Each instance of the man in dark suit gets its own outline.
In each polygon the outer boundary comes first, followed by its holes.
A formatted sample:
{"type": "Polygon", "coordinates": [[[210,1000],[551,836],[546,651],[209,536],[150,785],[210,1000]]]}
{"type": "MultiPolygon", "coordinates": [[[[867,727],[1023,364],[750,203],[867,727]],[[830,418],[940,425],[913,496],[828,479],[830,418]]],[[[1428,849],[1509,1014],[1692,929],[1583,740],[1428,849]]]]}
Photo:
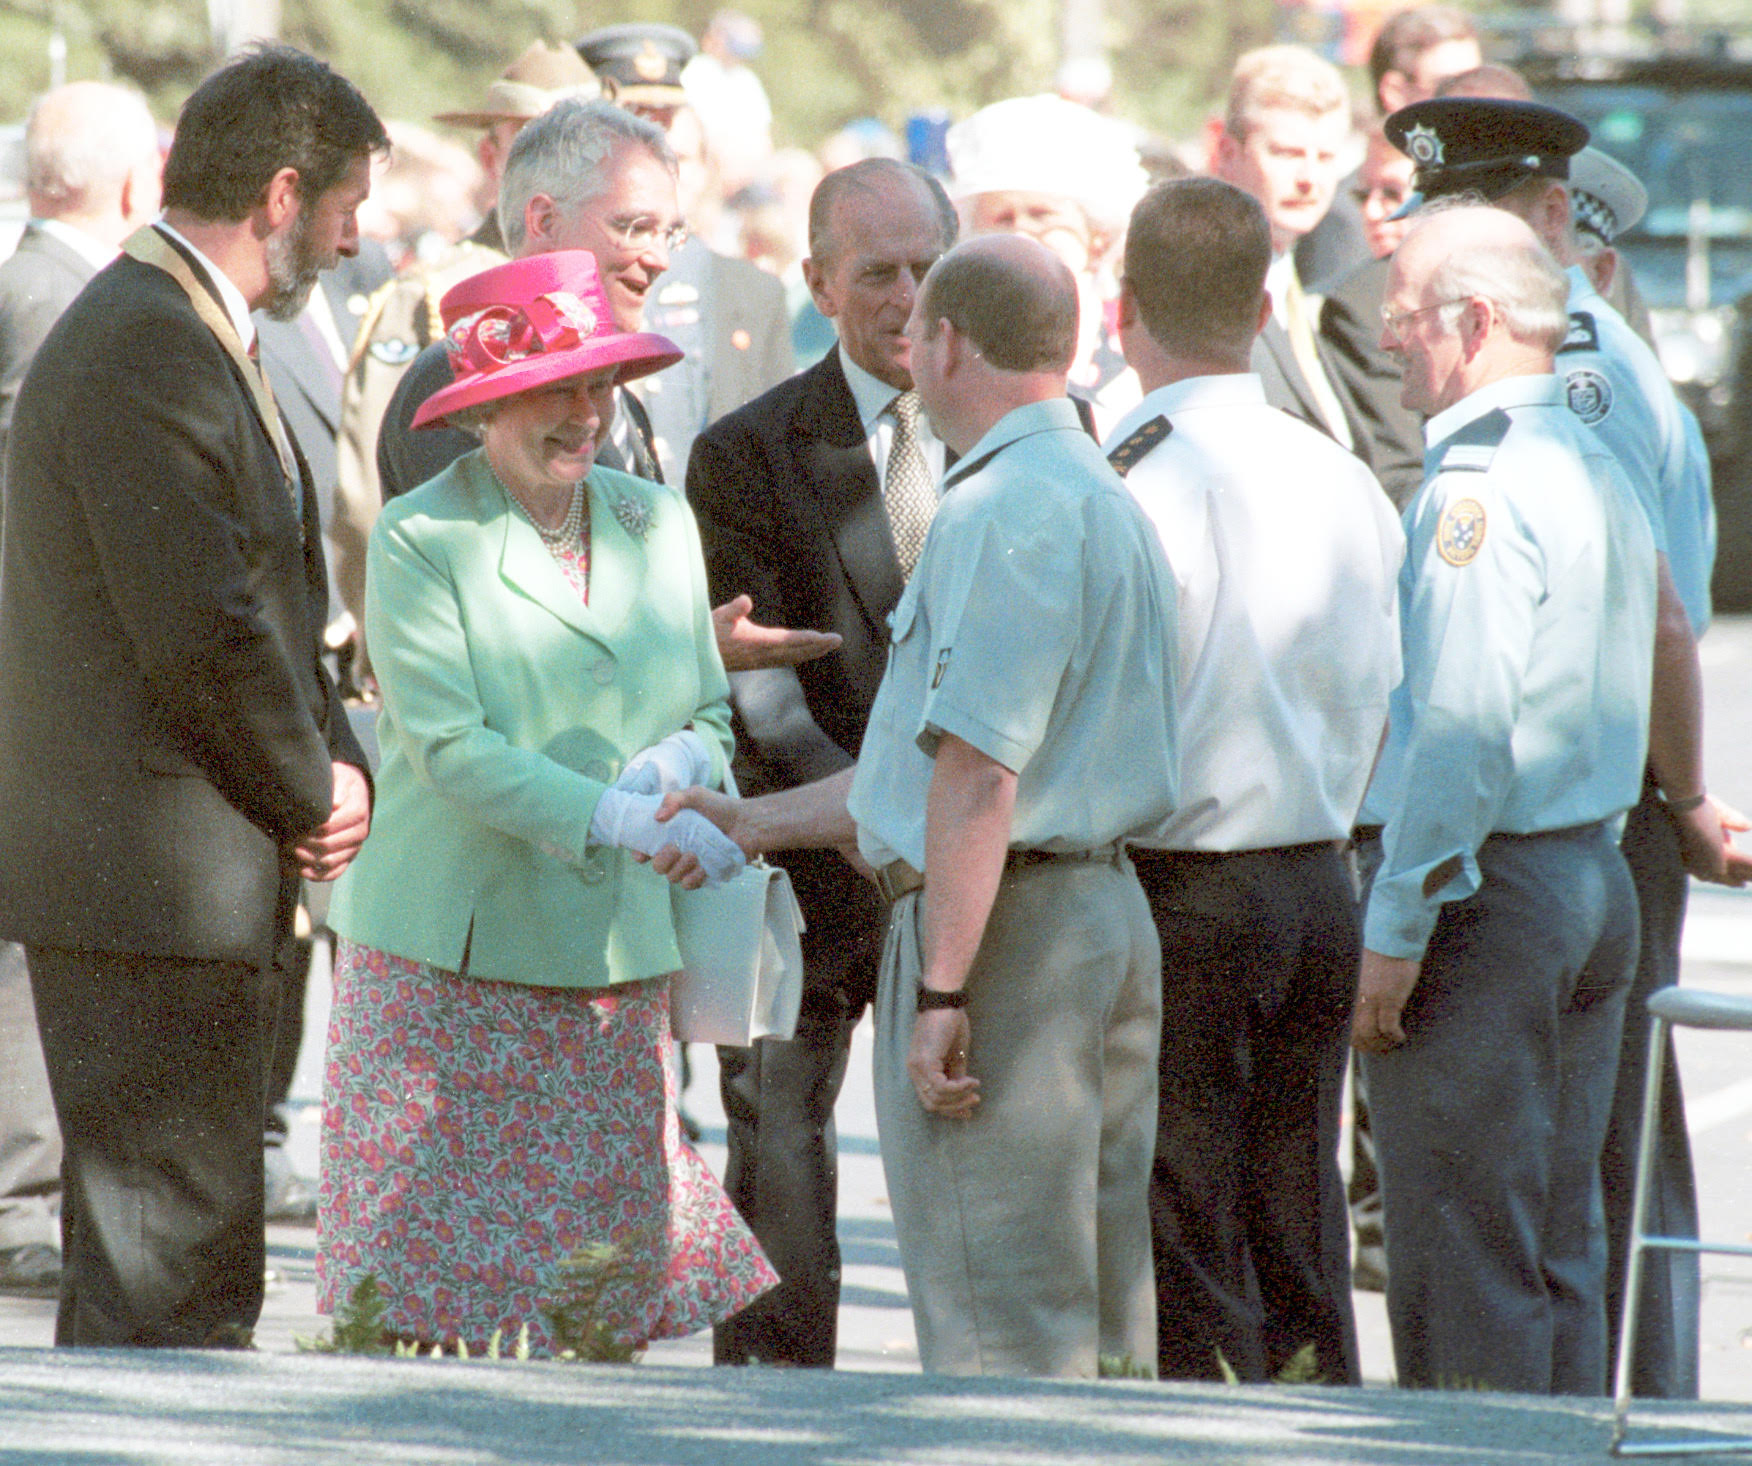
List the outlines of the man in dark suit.
{"type": "MultiPolygon", "coordinates": [[[[77,82],[46,93],[33,106],[26,125],[27,192],[32,216],[13,256],[0,266],[0,450],[25,373],[51,327],[94,274],[113,259],[121,240],[158,210],[161,164],[154,121],[138,93],[94,82],[77,82]]],[[[61,1141],[43,1063],[23,951],[16,943],[0,943],[0,1290],[48,1290],[58,1286],[61,1141]]]]}
{"type": "Polygon", "coordinates": [[[1307,296],[1297,272],[1293,246],[1327,214],[1337,187],[1339,153],[1349,129],[1349,96],[1335,67],[1299,45],[1277,45],[1243,54],[1234,69],[1223,126],[1213,150],[1212,174],[1252,195],[1263,208],[1272,232],[1273,259],[1266,279],[1273,312],[1256,340],[1251,365],[1261,378],[1268,402],[1303,419],[1352,450],[1355,432],[1332,382],[1316,334],[1317,304],[1307,296]]]}
{"type": "Polygon", "coordinates": [[[319,62],[287,47],[261,47],[212,75],[186,103],[164,174],[164,222],[134,235],[49,333],[20,396],[7,453],[0,569],[0,935],[25,945],[47,1067],[65,1142],[60,1344],[233,1347],[246,1344],[260,1311],[264,1268],[262,1112],[268,1045],[300,877],[331,880],[351,861],[370,823],[366,764],[318,658],[326,592],[313,487],[250,354],[252,306],[294,315],[320,271],[357,247],[356,209],[369,191],[371,154],[387,146],[384,128],[358,91],[319,62]]]}
{"type": "MultiPolygon", "coordinates": [[[[912,166],[875,158],[829,174],[812,197],[806,277],[816,304],[838,329],[840,345],[813,367],[709,427],[696,439],[688,470],[688,495],[700,519],[712,597],[752,596],[755,616],[770,624],[835,632],[844,638],[838,651],[804,667],[742,673],[732,678],[739,747],[738,781],[746,794],[788,788],[838,772],[855,762],[886,658],[888,618],[922,546],[946,452],[918,415],[905,328],[919,281],[955,236],[955,215],[939,185],[912,166]]],[[[784,859],[805,914],[805,991],[795,1039],[720,1051],[721,1084],[729,1126],[728,1190],[782,1277],[781,1286],[716,1331],[715,1356],[722,1363],[765,1362],[830,1367],[834,1359],[841,1261],[835,1232],[837,1174],[833,1109],[845,1071],[852,1029],[873,992],[883,925],[882,901],[848,856],[830,850],[786,852],[784,859]]]]}
{"type": "Polygon", "coordinates": [[[112,260],[122,240],[159,210],[161,163],[154,120],[136,92],[96,82],[76,82],[48,92],[35,102],[26,125],[26,183],[31,215],[14,255],[0,266],[0,448],[11,421],[18,390],[38,348],[58,318],[97,270],[112,260]]]}

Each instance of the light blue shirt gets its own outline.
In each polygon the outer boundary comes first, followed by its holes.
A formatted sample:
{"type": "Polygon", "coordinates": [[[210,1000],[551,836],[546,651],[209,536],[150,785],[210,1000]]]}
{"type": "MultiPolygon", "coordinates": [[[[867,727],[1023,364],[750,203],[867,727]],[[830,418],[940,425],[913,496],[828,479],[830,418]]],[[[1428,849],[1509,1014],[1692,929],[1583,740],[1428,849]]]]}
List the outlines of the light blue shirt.
{"type": "Polygon", "coordinates": [[[1566,385],[1558,376],[1516,376],[1483,388],[1428,422],[1424,485],[1406,508],[1407,558],[1399,580],[1404,679],[1390,701],[1388,742],[1364,803],[1363,822],[1385,825],[1383,857],[1365,917],[1365,945],[1389,957],[1420,958],[1444,903],[1467,898],[1480,887],[1477,851],[1491,833],[1534,833],[1616,818],[1638,800],[1646,753],[1656,593],[1655,547],[1647,519],[1616,461],[1566,407],[1566,385]]]}
{"type": "Polygon", "coordinates": [[[1011,846],[1072,852],[1106,846],[1157,827],[1174,807],[1177,784],[1175,591],[1156,532],[1080,424],[1071,401],[1060,398],[1016,408],[999,421],[952,470],[917,568],[893,614],[889,665],[873,706],[848,803],[865,857],[878,867],[899,858],[924,871],[926,802],[936,749],[944,734],[960,738],[1018,775],[1011,846]]]}
{"type": "Polygon", "coordinates": [[[1716,526],[1708,455],[1691,414],[1683,407],[1653,350],[1600,295],[1585,271],[1578,265],[1569,269],[1570,335],[1557,357],[1557,371],[1565,380],[1569,405],[1600,437],[1619,460],[1650,516],[1657,547],[1667,556],[1674,583],[1695,635],[1702,635],[1711,618],[1710,583],[1716,548],[1716,526]]]}

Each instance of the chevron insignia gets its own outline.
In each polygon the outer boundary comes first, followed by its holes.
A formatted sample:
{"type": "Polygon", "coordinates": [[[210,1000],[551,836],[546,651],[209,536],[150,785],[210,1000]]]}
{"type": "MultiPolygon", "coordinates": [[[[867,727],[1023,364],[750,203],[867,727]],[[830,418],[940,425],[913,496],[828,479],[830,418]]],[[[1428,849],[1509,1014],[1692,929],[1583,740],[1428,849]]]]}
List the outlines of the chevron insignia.
{"type": "Polygon", "coordinates": [[[1172,425],[1165,416],[1158,415],[1144,423],[1107,454],[1109,463],[1121,477],[1125,477],[1154,447],[1171,433],[1172,425]]]}

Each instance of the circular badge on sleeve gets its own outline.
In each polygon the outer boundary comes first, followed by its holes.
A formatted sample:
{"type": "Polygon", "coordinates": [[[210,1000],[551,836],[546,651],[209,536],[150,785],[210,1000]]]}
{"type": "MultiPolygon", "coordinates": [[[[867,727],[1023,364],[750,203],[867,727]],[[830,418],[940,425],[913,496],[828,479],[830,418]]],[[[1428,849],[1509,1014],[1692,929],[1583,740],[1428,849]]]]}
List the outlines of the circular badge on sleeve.
{"type": "Polygon", "coordinates": [[[1486,529],[1486,516],[1482,505],[1476,499],[1464,498],[1454,502],[1444,512],[1437,529],[1436,542],[1438,552],[1443,561],[1455,567],[1464,567],[1475,559],[1483,543],[1486,529]]]}
{"type": "Polygon", "coordinates": [[[1614,398],[1612,386],[1602,374],[1591,369],[1581,368],[1568,373],[1566,377],[1566,397],[1569,408],[1586,424],[1593,425],[1605,419],[1612,410],[1614,398]]]}

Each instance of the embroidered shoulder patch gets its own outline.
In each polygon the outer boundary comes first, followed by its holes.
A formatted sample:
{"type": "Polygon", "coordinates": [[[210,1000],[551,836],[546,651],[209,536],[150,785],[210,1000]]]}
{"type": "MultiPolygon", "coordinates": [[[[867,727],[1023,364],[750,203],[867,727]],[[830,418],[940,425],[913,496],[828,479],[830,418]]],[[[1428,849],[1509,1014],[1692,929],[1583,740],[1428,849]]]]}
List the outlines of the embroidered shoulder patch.
{"type": "Polygon", "coordinates": [[[1584,350],[1599,351],[1599,335],[1594,316],[1590,312],[1576,311],[1569,314],[1570,328],[1563,345],[1559,348],[1560,353],[1584,350]]]}
{"type": "Polygon", "coordinates": [[[1438,526],[1436,538],[1437,550],[1443,561],[1455,567],[1463,567],[1473,562],[1481,547],[1486,533],[1486,516],[1482,505],[1476,499],[1464,498],[1454,502],[1445,510],[1438,526]]]}
{"type": "Polygon", "coordinates": [[[1594,425],[1605,419],[1613,410],[1614,396],[1610,381],[1602,374],[1591,369],[1582,368],[1569,372],[1566,377],[1566,399],[1569,407],[1585,424],[1594,425]]]}

